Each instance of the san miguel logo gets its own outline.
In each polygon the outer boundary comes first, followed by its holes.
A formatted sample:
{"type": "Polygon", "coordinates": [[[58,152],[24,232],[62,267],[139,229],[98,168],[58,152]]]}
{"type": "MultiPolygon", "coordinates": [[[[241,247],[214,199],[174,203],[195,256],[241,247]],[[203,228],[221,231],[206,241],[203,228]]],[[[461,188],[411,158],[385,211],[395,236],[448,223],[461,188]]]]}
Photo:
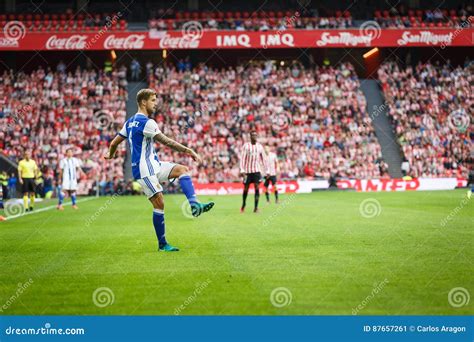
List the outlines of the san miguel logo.
{"type": "Polygon", "coordinates": [[[354,34],[350,32],[336,32],[338,33],[323,32],[320,39],[316,41],[316,45],[319,46],[342,45],[349,46],[367,45],[367,46],[371,45],[373,38],[374,40],[374,35],[370,34],[354,34]]]}
{"type": "Polygon", "coordinates": [[[55,35],[53,35],[46,41],[45,48],[48,50],[80,50],[85,48],[87,43],[87,35],[72,35],[68,37],[63,38],[59,38],[55,35]]]}
{"type": "Polygon", "coordinates": [[[411,43],[415,43],[419,44],[420,43],[428,45],[436,45],[440,44],[449,45],[453,42],[453,33],[443,34],[436,34],[430,31],[421,31],[417,33],[413,33],[409,31],[404,31],[401,38],[397,40],[397,44],[403,46],[411,43]]]}
{"type": "Polygon", "coordinates": [[[115,35],[111,35],[106,38],[104,42],[104,49],[142,49],[144,45],[145,41],[145,34],[132,34],[125,37],[116,37],[115,35]]]}

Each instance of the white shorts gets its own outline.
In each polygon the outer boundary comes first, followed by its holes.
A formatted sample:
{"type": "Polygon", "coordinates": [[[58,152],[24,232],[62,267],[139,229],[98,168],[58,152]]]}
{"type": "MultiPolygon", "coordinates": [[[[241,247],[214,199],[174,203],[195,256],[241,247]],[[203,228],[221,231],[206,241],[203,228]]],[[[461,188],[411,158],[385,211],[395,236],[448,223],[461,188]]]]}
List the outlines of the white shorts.
{"type": "Polygon", "coordinates": [[[62,185],[62,190],[76,191],[78,186],[77,181],[78,180],[64,179],[62,185]]]}
{"type": "Polygon", "coordinates": [[[157,174],[139,179],[137,181],[143,189],[147,198],[150,198],[156,194],[163,191],[163,189],[160,183],[168,181],[170,174],[176,163],[168,162],[160,162],[160,168],[157,174]]]}

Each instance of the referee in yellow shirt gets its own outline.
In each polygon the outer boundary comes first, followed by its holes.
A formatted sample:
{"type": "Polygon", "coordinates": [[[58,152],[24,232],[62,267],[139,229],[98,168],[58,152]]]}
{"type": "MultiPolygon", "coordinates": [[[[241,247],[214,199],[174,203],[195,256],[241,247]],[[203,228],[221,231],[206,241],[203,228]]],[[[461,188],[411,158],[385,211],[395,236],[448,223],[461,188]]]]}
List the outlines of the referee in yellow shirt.
{"type": "Polygon", "coordinates": [[[35,161],[31,159],[31,155],[29,151],[24,152],[24,159],[20,161],[18,167],[19,181],[22,186],[23,197],[24,207],[27,211],[33,211],[35,199],[35,180],[38,174],[38,169],[37,165],[35,161]],[[30,206],[28,210],[28,193],[30,197],[30,206]]]}

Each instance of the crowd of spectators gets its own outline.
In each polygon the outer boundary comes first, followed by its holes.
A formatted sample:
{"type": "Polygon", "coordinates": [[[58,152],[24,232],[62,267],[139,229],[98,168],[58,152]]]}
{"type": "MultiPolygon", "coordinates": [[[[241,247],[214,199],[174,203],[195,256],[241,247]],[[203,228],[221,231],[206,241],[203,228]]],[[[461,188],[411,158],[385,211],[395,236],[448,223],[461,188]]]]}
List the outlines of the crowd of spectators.
{"type": "Polygon", "coordinates": [[[382,28],[403,28],[450,27],[465,28],[472,27],[473,23],[472,16],[474,13],[472,5],[468,5],[460,8],[458,10],[452,9],[451,10],[438,8],[434,9],[416,10],[410,9],[406,10],[402,5],[397,8],[393,7],[389,10],[380,11],[380,10],[375,11],[374,16],[375,19],[382,28]]]}
{"type": "Polygon", "coordinates": [[[205,30],[222,30],[255,31],[299,29],[342,29],[354,26],[350,12],[346,11],[336,11],[330,16],[319,16],[316,10],[310,11],[293,10],[287,11],[226,12],[189,12],[181,13],[179,12],[172,16],[166,15],[166,11],[162,10],[157,12],[155,18],[149,20],[149,28],[160,30],[180,30],[191,22],[196,26],[196,21],[205,30]]]}
{"type": "MultiPolygon", "coordinates": [[[[201,64],[191,70],[179,72],[175,67],[161,65],[150,70],[150,87],[158,92],[159,114],[155,117],[164,133],[194,148],[204,159],[203,165],[192,170],[198,181],[202,183],[240,180],[238,163],[241,147],[251,129],[256,129],[261,143],[270,146],[279,156],[282,179],[293,179],[299,177],[328,179],[332,176],[370,178],[379,177],[386,172],[386,165],[381,158],[381,150],[366,110],[366,100],[359,87],[359,81],[351,64],[342,64],[336,67],[322,67],[306,68],[299,64],[281,67],[270,61],[217,70],[201,64]]],[[[188,165],[194,165],[187,158],[166,148],[158,147],[161,160],[170,160],[188,165]]]]}
{"type": "Polygon", "coordinates": [[[64,157],[67,149],[72,147],[75,156],[83,161],[83,169],[85,173],[80,180],[79,192],[83,194],[92,191],[96,181],[108,181],[112,178],[123,179],[123,157],[106,163],[102,157],[107,150],[108,141],[115,136],[116,131],[124,122],[126,115],[125,109],[127,94],[126,68],[121,68],[110,73],[102,71],[77,69],[73,72],[66,72],[60,63],[57,71],[40,68],[30,73],[7,71],[0,75],[0,124],[2,128],[0,135],[0,152],[16,163],[21,160],[26,149],[32,151],[33,158],[41,168],[44,180],[55,182],[59,160],[64,157]]]}
{"type": "Polygon", "coordinates": [[[393,125],[409,167],[408,174],[413,177],[467,177],[469,172],[467,163],[473,146],[471,125],[474,102],[473,87],[474,78],[472,64],[466,63],[464,67],[451,68],[449,62],[443,65],[427,63],[404,68],[393,62],[383,64],[377,73],[383,88],[393,125]]]}
{"type": "MultiPolygon", "coordinates": [[[[352,65],[345,63],[335,66],[306,67],[298,63],[277,66],[272,60],[218,69],[202,64],[187,68],[177,68],[170,64],[146,67],[150,87],[158,93],[158,112],[155,118],[164,133],[196,150],[203,157],[204,163],[198,166],[185,156],[158,145],[160,159],[189,165],[195,178],[199,183],[239,181],[239,152],[251,130],[257,130],[261,143],[276,152],[281,166],[280,179],[308,178],[371,178],[388,177],[387,166],[381,156],[381,149],[366,111],[366,100],[360,89],[359,81],[352,65]]],[[[109,72],[78,69],[68,72],[60,65],[57,70],[39,68],[30,73],[7,71],[0,75],[3,86],[0,90],[0,123],[4,129],[0,133],[0,152],[16,163],[20,160],[25,149],[30,150],[41,169],[45,192],[56,185],[58,163],[68,148],[73,148],[75,156],[83,161],[85,173],[81,176],[80,193],[85,194],[98,192],[105,194],[120,191],[124,193],[138,193],[139,189],[129,180],[124,179],[122,156],[112,161],[102,160],[109,142],[120,128],[126,117],[125,105],[127,97],[126,67],[109,72]]],[[[467,177],[468,169],[466,163],[472,148],[470,116],[474,104],[472,66],[452,68],[449,64],[420,64],[415,67],[402,68],[395,63],[384,63],[377,72],[386,98],[390,116],[407,164],[406,173],[413,177],[467,177]]]]}
{"type": "Polygon", "coordinates": [[[20,22],[28,32],[94,32],[102,30],[113,31],[125,31],[127,28],[127,22],[123,17],[123,13],[90,13],[83,11],[76,13],[70,8],[63,13],[59,14],[39,13],[13,14],[15,13],[5,14],[0,14],[0,30],[8,30],[9,23],[15,23],[16,25],[20,22]]]}

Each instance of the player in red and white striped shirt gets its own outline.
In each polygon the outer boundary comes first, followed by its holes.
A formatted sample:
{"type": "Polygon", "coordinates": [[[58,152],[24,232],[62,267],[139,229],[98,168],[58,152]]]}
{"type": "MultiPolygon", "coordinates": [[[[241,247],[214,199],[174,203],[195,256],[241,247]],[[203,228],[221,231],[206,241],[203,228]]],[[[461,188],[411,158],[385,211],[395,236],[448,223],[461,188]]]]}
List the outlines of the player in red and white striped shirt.
{"type": "Polygon", "coordinates": [[[263,146],[257,142],[257,133],[253,130],[250,134],[251,142],[243,144],[240,160],[240,171],[241,175],[245,176],[242,207],[240,212],[244,212],[249,188],[251,183],[253,183],[255,188],[255,198],[254,213],[258,212],[259,192],[259,186],[262,175],[266,170],[266,155],[263,146]]]}
{"type": "Polygon", "coordinates": [[[266,146],[265,148],[267,159],[267,168],[265,180],[264,185],[265,189],[265,193],[266,199],[268,203],[270,202],[269,187],[270,183],[272,183],[273,191],[275,195],[275,203],[278,203],[278,191],[276,185],[277,179],[277,175],[280,171],[278,160],[276,154],[270,150],[270,147],[266,146]]]}

